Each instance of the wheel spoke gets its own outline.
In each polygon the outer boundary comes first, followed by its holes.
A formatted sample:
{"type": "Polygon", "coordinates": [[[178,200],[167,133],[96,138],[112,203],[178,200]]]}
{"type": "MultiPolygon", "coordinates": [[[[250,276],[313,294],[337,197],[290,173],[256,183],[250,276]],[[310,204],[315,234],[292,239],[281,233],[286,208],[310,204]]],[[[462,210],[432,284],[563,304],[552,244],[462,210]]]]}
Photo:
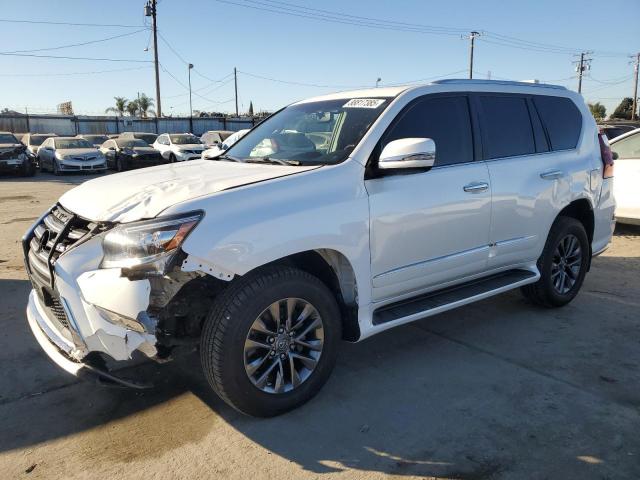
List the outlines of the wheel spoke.
{"type": "Polygon", "coordinates": [[[301,327],[310,314],[314,311],[314,307],[307,303],[306,303],[303,309],[296,320],[294,324],[290,329],[294,331],[301,327]]]}
{"type": "Polygon", "coordinates": [[[286,330],[290,330],[291,329],[291,325],[293,313],[296,305],[296,299],[290,298],[288,298],[286,302],[287,312],[286,322],[285,326],[286,330]]]}
{"type": "Polygon", "coordinates": [[[292,384],[292,385],[295,389],[301,382],[300,376],[299,375],[295,367],[294,360],[292,356],[290,354],[289,359],[289,365],[292,384]]]}
{"type": "Polygon", "coordinates": [[[265,370],[259,378],[255,380],[255,385],[262,389],[266,386],[269,375],[278,364],[278,363],[279,362],[274,360],[270,366],[265,370]]]}
{"type": "Polygon", "coordinates": [[[285,384],[284,381],[284,370],[282,362],[279,358],[277,362],[278,366],[278,370],[276,373],[276,379],[274,387],[275,392],[277,393],[281,393],[284,389],[285,384]]]}
{"type": "Polygon", "coordinates": [[[275,335],[276,333],[277,332],[271,330],[267,327],[262,319],[263,318],[258,318],[254,323],[251,329],[265,334],[271,335],[275,335]]]}
{"type": "Polygon", "coordinates": [[[312,330],[320,326],[321,326],[321,322],[319,318],[315,317],[316,318],[313,318],[311,323],[300,333],[296,335],[295,339],[298,340],[303,338],[312,330]]]}
{"type": "Polygon", "coordinates": [[[247,364],[246,368],[247,372],[249,375],[253,375],[265,362],[269,357],[268,353],[263,356],[264,357],[259,357],[255,360],[247,364]]]}
{"type": "Polygon", "coordinates": [[[248,350],[259,348],[267,349],[271,349],[271,345],[268,344],[255,339],[249,338],[247,338],[245,342],[245,350],[250,349],[248,350]]]}
{"type": "Polygon", "coordinates": [[[294,339],[295,344],[299,345],[307,349],[315,351],[321,351],[322,349],[323,342],[321,340],[317,340],[303,341],[296,339],[294,339]]]}
{"type": "Polygon", "coordinates": [[[291,351],[290,356],[295,359],[299,359],[304,365],[307,368],[311,370],[315,368],[317,362],[314,358],[308,357],[291,351]]]}
{"type": "Polygon", "coordinates": [[[269,309],[272,319],[276,325],[276,329],[277,331],[280,327],[281,320],[280,317],[280,301],[277,301],[272,304],[269,308],[269,309]]]}

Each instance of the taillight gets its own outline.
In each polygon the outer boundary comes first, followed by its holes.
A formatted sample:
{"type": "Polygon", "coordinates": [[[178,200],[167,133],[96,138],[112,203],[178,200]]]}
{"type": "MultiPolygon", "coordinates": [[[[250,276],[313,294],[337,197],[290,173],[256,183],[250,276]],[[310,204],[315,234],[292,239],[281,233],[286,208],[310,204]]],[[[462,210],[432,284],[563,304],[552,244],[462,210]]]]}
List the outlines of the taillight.
{"type": "Polygon", "coordinates": [[[599,133],[598,135],[601,155],[601,157],[603,164],[603,178],[610,178],[614,176],[614,156],[609,144],[608,139],[604,133],[599,133]]]}

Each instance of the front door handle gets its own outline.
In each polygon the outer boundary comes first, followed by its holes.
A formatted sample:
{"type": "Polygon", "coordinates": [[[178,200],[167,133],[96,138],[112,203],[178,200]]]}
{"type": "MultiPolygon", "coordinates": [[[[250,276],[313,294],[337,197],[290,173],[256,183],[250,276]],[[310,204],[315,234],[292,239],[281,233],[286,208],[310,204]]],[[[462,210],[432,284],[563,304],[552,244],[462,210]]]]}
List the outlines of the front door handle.
{"type": "Polygon", "coordinates": [[[561,178],[564,176],[564,172],[560,170],[550,170],[552,171],[547,171],[540,174],[540,178],[547,180],[553,180],[561,178]]]}
{"type": "Polygon", "coordinates": [[[489,184],[485,182],[472,182],[472,183],[465,185],[463,188],[464,191],[470,193],[479,193],[485,191],[489,188],[489,184]]]}

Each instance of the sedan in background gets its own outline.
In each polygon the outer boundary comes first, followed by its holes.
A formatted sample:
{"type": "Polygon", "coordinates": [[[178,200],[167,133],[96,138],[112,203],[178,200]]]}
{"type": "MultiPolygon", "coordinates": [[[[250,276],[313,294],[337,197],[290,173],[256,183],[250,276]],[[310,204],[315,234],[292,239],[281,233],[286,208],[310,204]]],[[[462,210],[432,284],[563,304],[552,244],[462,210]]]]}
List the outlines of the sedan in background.
{"type": "Polygon", "coordinates": [[[106,135],[92,134],[81,134],[76,136],[78,137],[76,138],[82,138],[86,140],[90,143],[96,148],[100,148],[102,144],[108,140],[108,138],[106,135]]]}
{"type": "Polygon", "coordinates": [[[620,223],[640,225],[640,128],[617,137],[610,142],[611,149],[614,153],[615,163],[615,178],[613,189],[617,205],[615,213],[616,219],[620,223]]]}
{"type": "Polygon", "coordinates": [[[34,159],[31,155],[27,155],[27,147],[22,143],[10,132],[0,132],[0,172],[17,172],[24,176],[33,176],[36,171],[36,163],[34,159]]]}
{"type": "Polygon", "coordinates": [[[198,137],[190,133],[178,134],[165,134],[159,135],[152,147],[159,151],[163,158],[171,163],[196,159],[200,158],[205,148],[198,137]]]}
{"type": "Polygon", "coordinates": [[[165,162],[159,152],[142,140],[136,139],[117,138],[105,141],[100,150],[106,158],[107,168],[115,169],[120,172],[126,170],[157,165],[161,164],[165,162]]]}
{"type": "Polygon", "coordinates": [[[38,156],[40,163],[41,169],[50,171],[57,175],[67,172],[80,171],[97,171],[104,172],[106,169],[106,160],[103,154],[86,140],[73,137],[50,137],[44,141],[38,150],[38,156]]]}
{"type": "Polygon", "coordinates": [[[27,147],[27,151],[34,157],[32,158],[37,158],[38,149],[47,138],[58,136],[53,133],[42,134],[32,133],[26,133],[22,138],[22,143],[27,147]]]}
{"type": "Polygon", "coordinates": [[[202,159],[212,160],[220,156],[241,138],[250,130],[248,129],[244,129],[236,132],[229,136],[225,141],[206,150],[202,154],[202,159]]]}
{"type": "Polygon", "coordinates": [[[599,131],[605,135],[609,140],[611,140],[619,136],[634,130],[636,128],[635,126],[622,124],[616,125],[608,125],[598,125],[599,131]]]}
{"type": "Polygon", "coordinates": [[[155,141],[157,139],[158,135],[154,133],[144,132],[124,132],[120,134],[119,133],[118,138],[133,139],[139,139],[144,141],[151,146],[155,141]]]}
{"type": "Polygon", "coordinates": [[[217,130],[205,132],[200,138],[202,143],[208,148],[214,147],[214,146],[224,142],[226,139],[234,133],[233,131],[217,130]]]}

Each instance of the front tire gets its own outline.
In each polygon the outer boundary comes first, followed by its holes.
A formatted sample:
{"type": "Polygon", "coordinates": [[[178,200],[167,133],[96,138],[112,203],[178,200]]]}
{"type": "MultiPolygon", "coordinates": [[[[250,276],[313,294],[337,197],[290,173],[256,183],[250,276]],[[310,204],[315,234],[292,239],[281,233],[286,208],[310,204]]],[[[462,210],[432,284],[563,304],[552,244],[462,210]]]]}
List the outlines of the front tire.
{"type": "Polygon", "coordinates": [[[201,360],[204,373],[215,392],[228,404],[242,413],[259,417],[271,417],[291,410],[310,400],[326,382],[335,364],[337,349],[341,335],[340,311],[333,295],[319,279],[301,270],[282,266],[271,266],[260,269],[237,280],[216,301],[204,325],[201,340],[201,360]]]}
{"type": "Polygon", "coordinates": [[[172,152],[169,156],[169,163],[176,163],[177,161],[176,157],[175,156],[172,152]]]}
{"type": "Polygon", "coordinates": [[[117,164],[115,165],[116,169],[117,172],[121,172],[125,170],[124,169],[121,158],[119,156],[117,157],[115,163],[117,164]]]}
{"type": "Polygon", "coordinates": [[[589,264],[591,252],[588,237],[582,223],[571,217],[560,216],[556,220],[550,230],[544,249],[537,263],[541,277],[536,283],[524,286],[521,290],[524,296],[532,302],[545,307],[561,307],[573,300],[582,286],[589,264]]]}
{"type": "Polygon", "coordinates": [[[53,164],[53,168],[52,170],[54,175],[58,176],[62,174],[61,173],[58,162],[56,159],[53,159],[52,164],[53,164]]]}

